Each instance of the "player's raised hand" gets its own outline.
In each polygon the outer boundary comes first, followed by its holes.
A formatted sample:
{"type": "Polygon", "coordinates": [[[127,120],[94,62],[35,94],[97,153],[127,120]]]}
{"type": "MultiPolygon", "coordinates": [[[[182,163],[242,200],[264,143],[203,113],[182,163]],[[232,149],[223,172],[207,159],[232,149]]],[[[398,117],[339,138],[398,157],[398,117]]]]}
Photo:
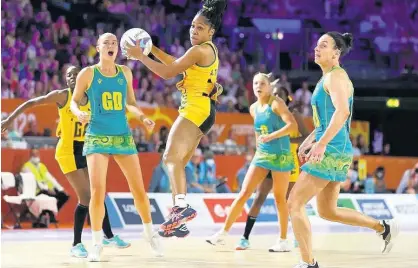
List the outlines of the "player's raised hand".
{"type": "Polygon", "coordinates": [[[135,45],[130,45],[127,41],[125,45],[126,52],[128,59],[130,59],[141,60],[143,56],[144,58],[143,50],[141,47],[140,42],[142,41],[138,40],[135,43],[135,45]]]}

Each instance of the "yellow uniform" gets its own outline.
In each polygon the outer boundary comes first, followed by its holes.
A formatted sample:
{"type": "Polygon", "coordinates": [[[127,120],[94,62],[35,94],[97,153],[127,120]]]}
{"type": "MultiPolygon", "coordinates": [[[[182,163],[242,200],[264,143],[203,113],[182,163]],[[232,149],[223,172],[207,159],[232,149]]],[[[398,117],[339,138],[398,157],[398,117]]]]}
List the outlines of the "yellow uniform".
{"type": "Polygon", "coordinates": [[[215,60],[208,66],[200,66],[196,64],[187,69],[183,74],[183,80],[177,83],[177,87],[182,93],[181,105],[179,109],[179,115],[189,120],[199,127],[204,134],[206,134],[214,123],[216,114],[215,107],[215,102],[217,98],[222,92],[222,87],[216,84],[218,67],[219,61],[217,48],[212,42],[208,41],[200,45],[209,45],[213,50],[215,54],[215,60]]]}
{"type": "MultiPolygon", "coordinates": [[[[86,159],[82,154],[85,132],[86,132],[87,124],[82,124],[70,110],[70,102],[72,97],[72,93],[70,89],[67,89],[67,100],[64,106],[58,108],[60,120],[57,129],[57,135],[59,139],[56,149],[55,157],[63,173],[65,174],[87,167],[86,159]]],[[[86,112],[90,111],[90,103],[84,106],[80,106],[80,110],[86,112]]]]}
{"type": "MultiPolygon", "coordinates": [[[[299,161],[297,153],[297,150],[299,145],[296,143],[291,143],[290,146],[291,152],[293,156],[294,160],[294,167],[291,172],[290,182],[296,182],[298,178],[299,174],[299,170],[300,166],[299,165],[299,161]]],[[[299,133],[291,133],[290,138],[296,138],[300,136],[299,133]]]]}

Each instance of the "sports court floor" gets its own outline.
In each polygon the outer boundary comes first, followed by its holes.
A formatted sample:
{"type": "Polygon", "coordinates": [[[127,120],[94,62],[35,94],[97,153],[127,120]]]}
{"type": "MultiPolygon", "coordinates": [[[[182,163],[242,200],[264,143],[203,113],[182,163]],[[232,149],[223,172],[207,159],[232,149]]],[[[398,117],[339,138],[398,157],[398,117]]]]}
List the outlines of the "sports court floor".
{"type": "MultiPolygon", "coordinates": [[[[69,249],[72,239],[72,230],[68,229],[30,230],[2,230],[1,253],[1,267],[6,268],[40,267],[44,268],[67,267],[142,267],[146,268],[167,267],[176,267],[187,268],[192,267],[207,268],[211,267],[222,268],[263,267],[291,268],[298,262],[299,256],[297,249],[290,253],[269,253],[268,248],[276,241],[276,228],[260,226],[255,226],[253,234],[250,238],[252,249],[245,251],[234,251],[235,245],[242,231],[242,227],[234,228],[226,246],[215,247],[205,242],[205,237],[213,233],[218,228],[193,228],[190,236],[184,239],[163,239],[165,253],[165,257],[153,257],[147,243],[141,238],[139,230],[115,230],[116,233],[132,242],[132,247],[125,249],[104,248],[104,263],[90,263],[83,259],[76,259],[69,257],[69,249]]],[[[375,234],[361,229],[341,226],[333,229],[316,230],[314,237],[315,256],[320,262],[321,268],[375,268],[380,267],[401,268],[418,267],[418,232],[404,232],[399,235],[395,246],[390,254],[386,255],[380,254],[381,241],[375,234]]],[[[88,249],[90,245],[90,232],[86,231],[83,235],[83,240],[88,249]]]]}

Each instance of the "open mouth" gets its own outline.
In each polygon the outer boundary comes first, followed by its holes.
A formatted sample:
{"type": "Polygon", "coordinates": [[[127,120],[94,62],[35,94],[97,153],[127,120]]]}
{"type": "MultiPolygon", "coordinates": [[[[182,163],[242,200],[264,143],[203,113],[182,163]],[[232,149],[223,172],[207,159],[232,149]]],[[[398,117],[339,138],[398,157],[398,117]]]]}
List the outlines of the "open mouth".
{"type": "Polygon", "coordinates": [[[113,51],[109,51],[108,54],[109,56],[113,56],[114,54],[114,52],[113,51]]]}

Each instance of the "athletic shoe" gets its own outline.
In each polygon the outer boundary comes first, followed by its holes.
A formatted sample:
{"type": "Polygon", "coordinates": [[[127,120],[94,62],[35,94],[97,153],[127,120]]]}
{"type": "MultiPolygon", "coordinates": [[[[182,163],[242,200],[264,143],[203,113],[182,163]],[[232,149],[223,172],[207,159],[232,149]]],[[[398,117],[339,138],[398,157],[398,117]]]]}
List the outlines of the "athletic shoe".
{"type": "Polygon", "coordinates": [[[397,222],[398,221],[393,220],[387,221],[383,220],[381,223],[385,228],[384,232],[378,235],[383,239],[384,243],[382,247],[382,253],[389,253],[391,250],[394,244],[394,242],[399,233],[399,226],[397,222]]]}
{"type": "Polygon", "coordinates": [[[153,237],[148,237],[145,235],[144,235],[146,240],[148,241],[153,252],[155,256],[159,257],[163,256],[163,252],[159,237],[157,233],[155,233],[151,236],[153,237]]]}
{"type": "Polygon", "coordinates": [[[88,252],[87,251],[82,243],[79,243],[77,244],[71,248],[70,253],[72,257],[79,258],[86,258],[88,256],[88,252]]]}
{"type": "Polygon", "coordinates": [[[236,250],[245,250],[249,248],[250,246],[249,240],[243,237],[242,237],[238,243],[237,247],[236,245],[236,250]]]}
{"type": "Polygon", "coordinates": [[[117,235],[109,239],[105,238],[104,238],[102,243],[104,247],[111,247],[113,246],[117,248],[126,248],[131,246],[131,244],[130,243],[123,240],[117,235]]]}
{"type": "Polygon", "coordinates": [[[158,232],[158,233],[161,237],[168,238],[172,237],[183,238],[187,237],[190,233],[190,232],[187,227],[186,224],[183,223],[177,228],[165,231],[160,229],[158,232]]]}
{"type": "Polygon", "coordinates": [[[276,242],[277,243],[270,248],[269,247],[269,252],[289,252],[291,251],[291,247],[287,239],[282,239],[279,237],[276,242]]]}
{"type": "Polygon", "coordinates": [[[227,234],[222,230],[221,230],[210,237],[206,239],[206,242],[215,246],[218,245],[225,245],[225,239],[227,236],[227,234]]]}
{"type": "Polygon", "coordinates": [[[300,261],[300,263],[293,268],[319,268],[319,266],[317,262],[315,260],[315,264],[313,265],[311,265],[302,261],[300,261]]]}
{"type": "Polygon", "coordinates": [[[177,207],[179,206],[173,207],[173,208],[171,212],[167,221],[162,224],[160,228],[165,231],[167,230],[171,230],[176,228],[181,224],[191,220],[195,218],[197,214],[197,213],[191,206],[187,205],[187,207],[183,208],[177,207]]]}
{"type": "Polygon", "coordinates": [[[101,261],[101,257],[103,249],[103,246],[101,245],[94,245],[88,256],[89,263],[90,262],[99,262],[101,261]]]}

